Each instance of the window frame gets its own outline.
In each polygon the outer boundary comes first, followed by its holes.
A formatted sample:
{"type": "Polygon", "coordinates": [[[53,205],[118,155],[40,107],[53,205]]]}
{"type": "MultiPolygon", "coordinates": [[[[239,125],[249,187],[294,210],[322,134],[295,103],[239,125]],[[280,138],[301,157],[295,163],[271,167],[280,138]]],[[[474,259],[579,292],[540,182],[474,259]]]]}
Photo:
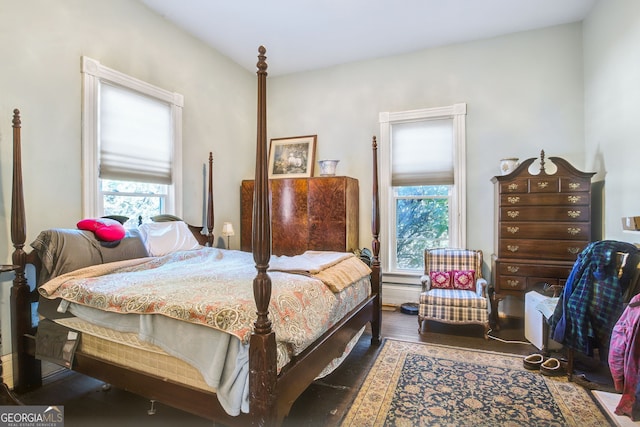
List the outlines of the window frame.
{"type": "Polygon", "coordinates": [[[391,134],[393,125],[407,122],[438,119],[451,119],[453,128],[454,184],[451,193],[450,204],[450,247],[466,248],[466,116],[466,103],[459,103],[448,106],[395,112],[383,112],[379,113],[380,131],[380,172],[381,214],[382,226],[380,232],[383,244],[381,248],[382,262],[382,269],[387,281],[416,284],[415,277],[422,275],[423,271],[411,270],[401,270],[397,268],[395,263],[396,257],[395,206],[396,200],[391,183],[391,134]]]}
{"type": "Polygon", "coordinates": [[[99,61],[82,55],[82,82],[83,90],[82,117],[82,160],[83,170],[82,193],[82,217],[97,217],[103,215],[103,196],[99,176],[99,106],[100,86],[103,82],[109,84],[119,86],[139,93],[170,105],[173,128],[172,133],[172,182],[168,187],[165,209],[177,216],[182,217],[182,112],[184,101],[182,94],[171,92],[102,65],[99,61]]]}

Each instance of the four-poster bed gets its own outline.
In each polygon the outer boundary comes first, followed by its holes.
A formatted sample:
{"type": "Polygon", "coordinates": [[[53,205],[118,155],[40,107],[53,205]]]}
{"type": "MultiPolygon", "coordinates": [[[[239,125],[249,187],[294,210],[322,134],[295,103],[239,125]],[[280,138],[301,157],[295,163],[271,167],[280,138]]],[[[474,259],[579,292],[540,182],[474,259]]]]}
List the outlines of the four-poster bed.
{"type": "MultiPolygon", "coordinates": [[[[345,349],[363,329],[367,322],[371,324],[372,344],[380,343],[381,303],[381,273],[378,255],[380,247],[378,239],[380,226],[377,178],[377,145],[374,136],[373,143],[372,246],[373,258],[367,278],[371,289],[336,319],[320,335],[298,352],[292,353],[287,363],[280,362],[276,330],[280,330],[274,321],[279,315],[274,309],[273,299],[280,291],[275,285],[281,281],[282,272],[270,269],[271,255],[271,229],[268,176],[268,157],[266,127],[266,85],[267,67],[264,47],[260,47],[257,66],[258,87],[257,108],[257,138],[252,240],[253,277],[252,286],[256,317],[248,337],[248,412],[233,416],[226,412],[212,391],[125,366],[79,348],[74,357],[72,369],[149,398],[228,425],[276,425],[281,423],[296,399],[331,362],[343,355],[345,349]]],[[[40,362],[35,356],[35,338],[37,328],[32,325],[31,303],[37,300],[38,291],[31,291],[25,273],[27,264],[41,265],[36,252],[25,252],[26,229],[21,164],[19,110],[14,111],[14,181],[13,185],[11,231],[14,250],[12,261],[17,267],[11,294],[11,308],[14,380],[15,390],[20,393],[41,384],[40,362]]],[[[208,218],[210,242],[213,220],[212,192],[209,188],[208,218]]],[[[190,227],[194,234],[200,234],[200,227],[190,227]]]]}

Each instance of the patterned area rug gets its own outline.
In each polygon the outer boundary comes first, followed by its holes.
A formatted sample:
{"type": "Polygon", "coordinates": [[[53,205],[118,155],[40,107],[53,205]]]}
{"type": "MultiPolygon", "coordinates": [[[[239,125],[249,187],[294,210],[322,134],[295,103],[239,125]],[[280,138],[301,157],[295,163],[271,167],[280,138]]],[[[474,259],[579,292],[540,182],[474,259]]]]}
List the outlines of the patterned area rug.
{"type": "Polygon", "coordinates": [[[522,363],[522,356],[430,344],[415,343],[386,339],[350,410],[343,421],[342,426],[555,426],[599,427],[611,424],[587,391],[579,385],[567,381],[566,376],[546,377],[538,372],[525,370],[522,363]]]}

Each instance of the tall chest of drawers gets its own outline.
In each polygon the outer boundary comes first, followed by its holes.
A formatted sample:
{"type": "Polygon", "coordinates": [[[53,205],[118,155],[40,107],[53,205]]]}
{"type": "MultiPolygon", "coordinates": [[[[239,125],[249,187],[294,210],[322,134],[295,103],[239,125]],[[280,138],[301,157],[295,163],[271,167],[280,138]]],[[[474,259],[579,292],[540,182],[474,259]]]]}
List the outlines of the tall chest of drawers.
{"type": "Polygon", "coordinates": [[[544,150],[539,159],[533,158],[526,160],[510,174],[491,178],[495,188],[496,212],[496,231],[492,270],[495,289],[492,299],[492,323],[497,327],[498,305],[508,294],[523,299],[526,292],[542,284],[554,286],[564,286],[578,255],[591,240],[591,178],[595,173],[579,171],[564,159],[556,157],[549,157],[550,165],[545,165],[544,150]],[[532,173],[528,170],[537,159],[540,165],[538,173],[532,173]],[[547,169],[557,169],[549,174],[547,169]]]}

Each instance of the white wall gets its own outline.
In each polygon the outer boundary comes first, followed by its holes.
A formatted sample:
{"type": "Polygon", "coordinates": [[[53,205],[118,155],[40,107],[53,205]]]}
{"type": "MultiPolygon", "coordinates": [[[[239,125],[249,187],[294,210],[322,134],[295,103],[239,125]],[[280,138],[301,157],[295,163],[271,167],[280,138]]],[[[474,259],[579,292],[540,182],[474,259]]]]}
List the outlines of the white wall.
{"type": "MultiPolygon", "coordinates": [[[[202,165],[207,161],[209,150],[214,153],[215,187],[223,194],[216,207],[218,235],[223,220],[238,221],[239,183],[246,169],[252,172],[254,159],[230,161],[239,157],[238,152],[254,151],[255,137],[255,76],[172,25],[137,1],[123,0],[97,1],[75,0],[46,1],[30,0],[15,2],[0,0],[0,59],[0,161],[0,214],[4,226],[0,228],[0,241],[7,242],[10,210],[11,166],[11,111],[16,107],[22,111],[23,156],[28,235],[28,244],[39,230],[53,226],[74,226],[81,217],[81,175],[80,148],[81,86],[80,57],[85,55],[100,61],[104,65],[161,87],[184,95],[184,217],[198,225],[202,218],[202,165]]],[[[7,248],[2,244],[0,259],[7,259],[7,248]]]]}
{"type": "Polygon", "coordinates": [[[640,239],[638,232],[623,232],[620,218],[628,216],[640,216],[640,201],[638,184],[640,180],[640,145],[638,141],[640,134],[639,106],[640,98],[640,56],[637,51],[640,44],[640,2],[633,0],[600,0],[584,23],[585,132],[586,162],[590,169],[598,172],[595,179],[604,180],[605,196],[604,236],[608,239],[639,243],[640,239]]]}
{"type": "MultiPolygon", "coordinates": [[[[499,173],[499,160],[504,157],[537,158],[542,148],[550,156],[565,157],[581,170],[584,166],[582,52],[582,24],[571,24],[403,55],[356,63],[316,71],[271,78],[269,89],[269,132],[271,137],[318,134],[317,158],[340,158],[337,173],[358,178],[360,182],[360,246],[371,247],[370,217],[371,193],[371,137],[379,133],[378,113],[385,111],[399,111],[467,103],[467,165],[468,247],[483,249],[488,265],[493,251],[494,201],[491,177],[499,173]]],[[[271,67],[277,67],[277,59],[271,58],[271,67]]]]}
{"type": "MultiPolygon", "coordinates": [[[[621,233],[620,216],[640,215],[640,202],[634,192],[640,169],[635,166],[638,121],[634,109],[640,88],[637,57],[639,5],[635,0],[601,0],[584,24],[584,63],[583,58],[583,24],[572,24],[302,73],[269,78],[269,138],[318,133],[317,158],[340,158],[338,173],[360,179],[361,225],[360,246],[370,246],[371,135],[379,135],[378,113],[467,103],[468,246],[484,250],[488,262],[493,249],[493,189],[489,179],[497,173],[500,157],[536,158],[542,148],[550,156],[565,157],[580,169],[597,171],[606,178],[606,238],[637,241],[636,235],[621,233]]],[[[23,117],[23,152],[28,235],[27,245],[42,228],[73,226],[80,216],[80,56],[88,55],[111,67],[185,96],[184,123],[185,219],[198,223],[201,217],[202,167],[210,150],[215,153],[216,235],[223,221],[239,222],[239,181],[253,177],[255,130],[255,75],[246,71],[134,1],[43,0],[0,1],[0,155],[0,246],[0,259],[8,263],[11,252],[9,229],[11,181],[11,110],[20,107],[23,117]]],[[[270,69],[277,69],[278,58],[267,53],[270,69]]],[[[239,247],[239,237],[230,239],[232,247],[239,247]]]]}
{"type": "MultiPolygon", "coordinates": [[[[26,248],[40,230],[53,227],[73,227],[81,217],[81,86],[80,57],[85,55],[100,61],[104,65],[172,91],[183,93],[185,101],[183,119],[184,218],[193,223],[201,225],[203,185],[202,165],[207,162],[209,151],[213,151],[216,225],[215,234],[219,236],[223,220],[239,223],[239,190],[241,178],[254,169],[254,157],[244,154],[255,151],[255,76],[171,24],[135,0],[24,0],[18,1],[0,0],[0,140],[0,262],[9,263],[12,250],[10,236],[12,134],[11,121],[13,108],[20,108],[22,115],[22,141],[27,231],[26,248]]],[[[7,301],[12,274],[5,274],[0,277],[4,301],[7,301]]],[[[8,326],[8,310],[2,309],[2,329],[8,326]]],[[[246,56],[257,56],[257,48],[246,56]]]]}

